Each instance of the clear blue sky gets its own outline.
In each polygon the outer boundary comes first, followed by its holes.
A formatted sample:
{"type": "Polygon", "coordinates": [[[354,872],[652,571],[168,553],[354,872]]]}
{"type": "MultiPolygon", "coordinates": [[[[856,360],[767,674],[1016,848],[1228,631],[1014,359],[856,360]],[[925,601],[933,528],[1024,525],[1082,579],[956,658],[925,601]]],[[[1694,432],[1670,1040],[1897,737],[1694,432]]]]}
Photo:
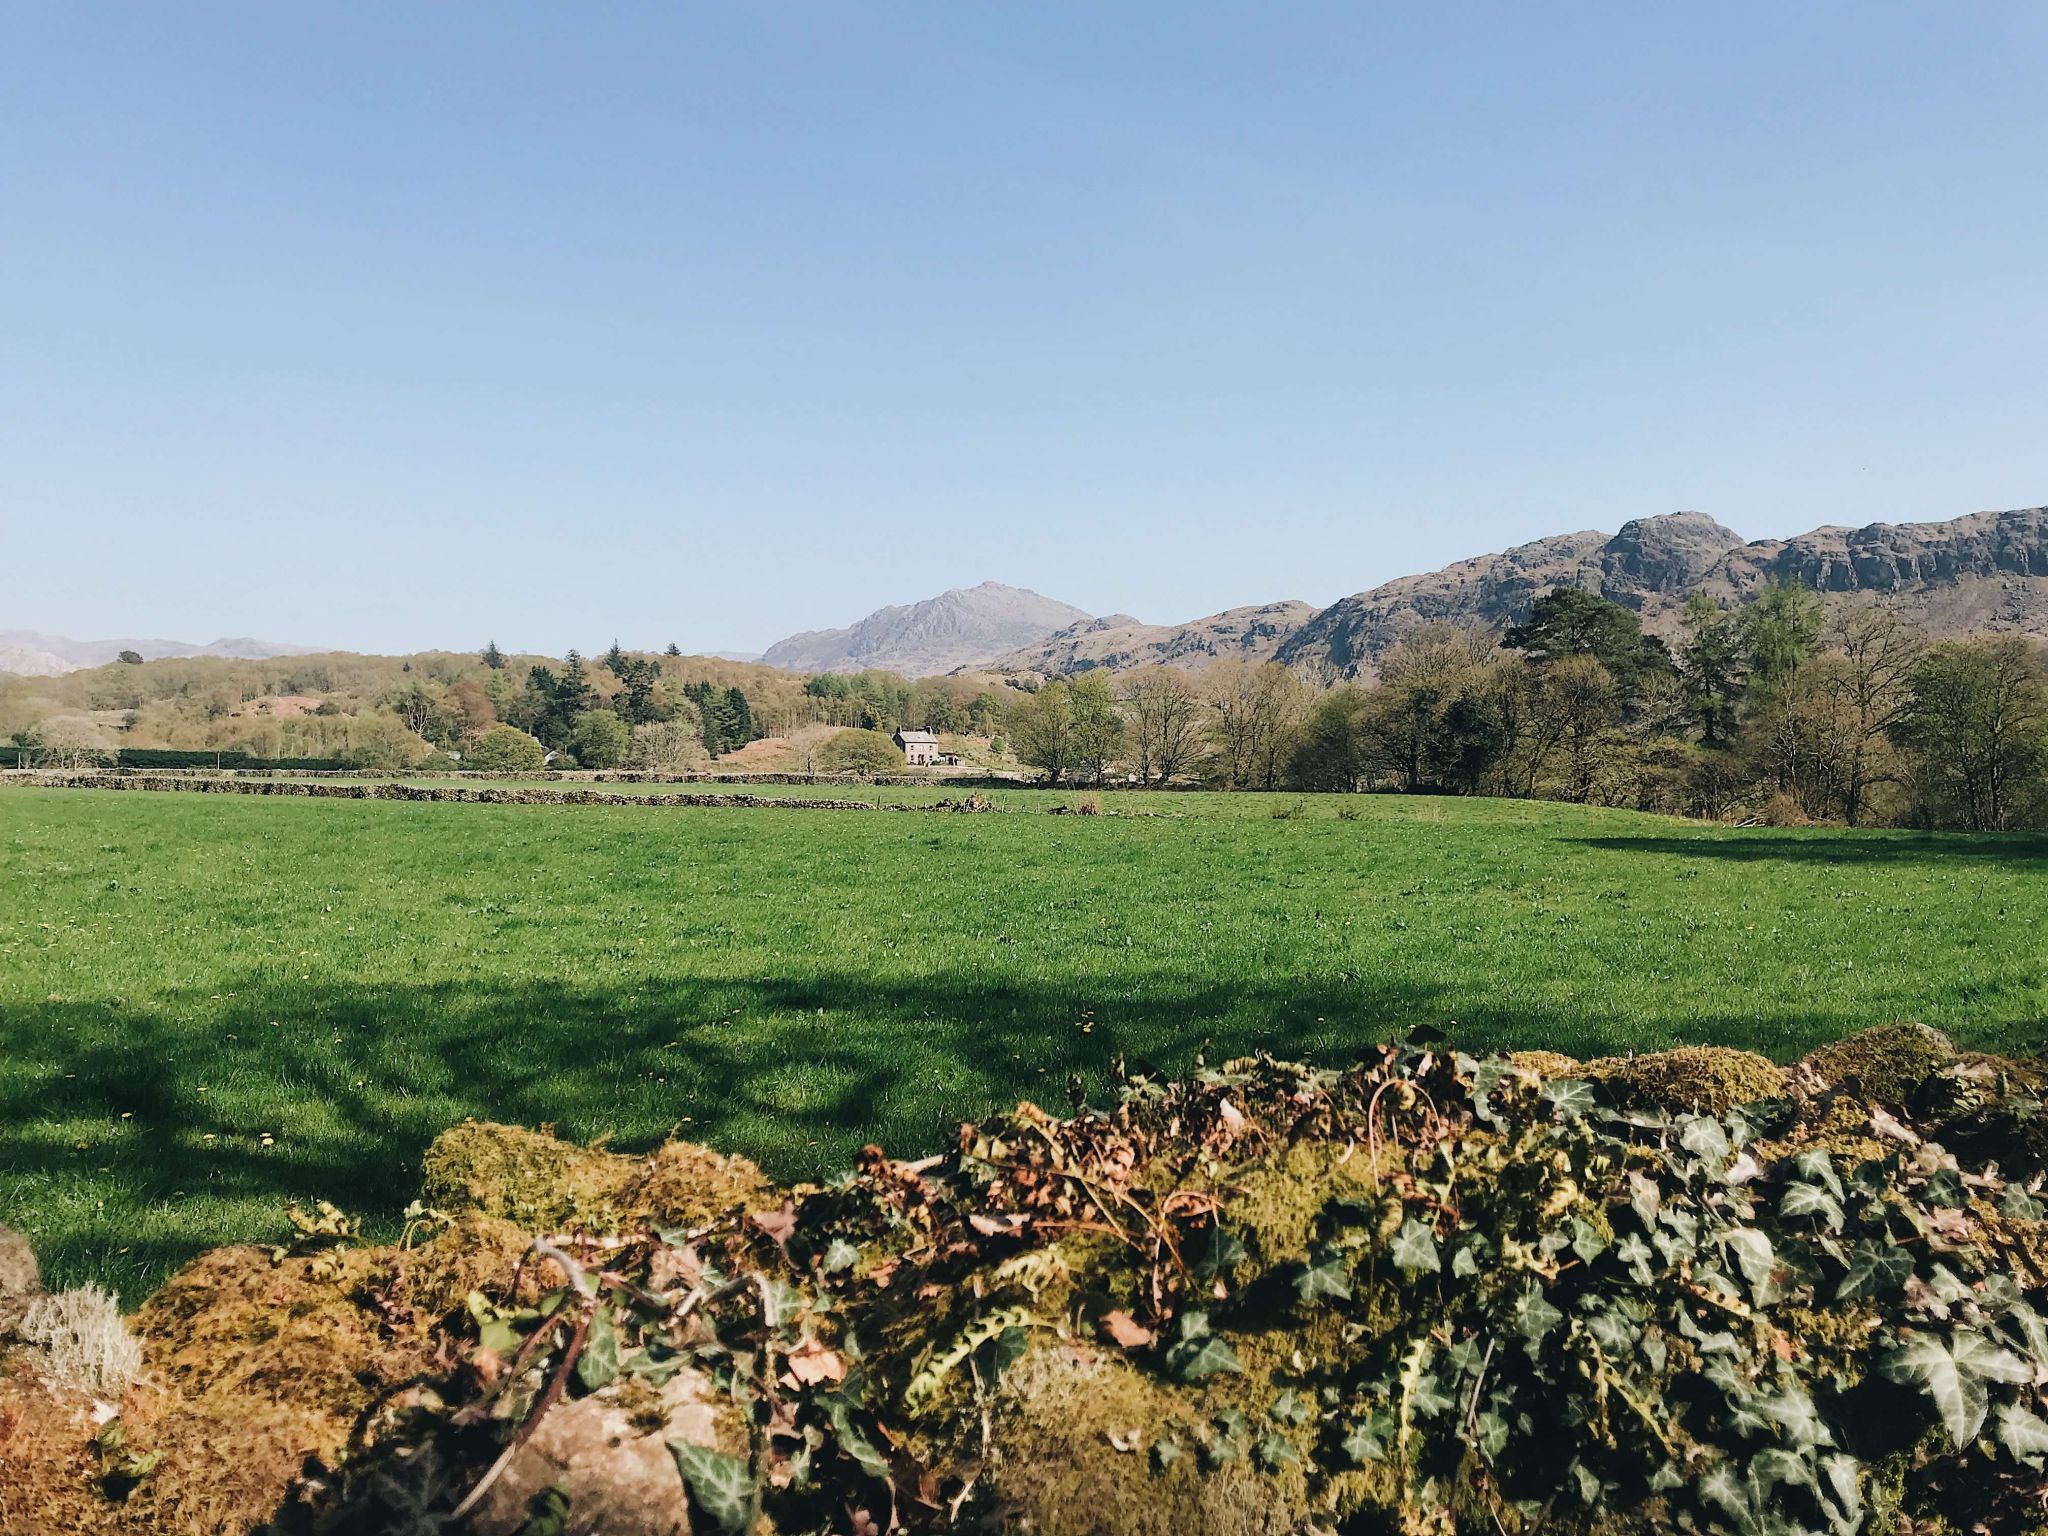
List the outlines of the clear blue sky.
{"type": "Polygon", "coordinates": [[[437,645],[744,647],[988,577],[1160,621],[1283,596],[1322,600],[1531,536],[1696,507],[1752,537],[2048,502],[2048,7],[2037,4],[828,4],[0,4],[0,627],[206,639],[226,632],[382,651],[437,645]]]}

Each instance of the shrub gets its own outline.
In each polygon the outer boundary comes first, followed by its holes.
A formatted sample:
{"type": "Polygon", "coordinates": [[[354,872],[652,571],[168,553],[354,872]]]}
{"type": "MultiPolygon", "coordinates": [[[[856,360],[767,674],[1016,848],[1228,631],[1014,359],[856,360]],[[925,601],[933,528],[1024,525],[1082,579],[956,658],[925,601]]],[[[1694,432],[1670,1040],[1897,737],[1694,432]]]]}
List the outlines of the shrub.
{"type": "Polygon", "coordinates": [[[883,774],[899,771],[905,767],[905,757],[889,736],[877,730],[847,729],[836,733],[823,744],[817,755],[818,766],[828,772],[883,774]]]}
{"type": "Polygon", "coordinates": [[[490,772],[528,772],[542,770],[546,765],[545,750],[537,739],[508,725],[499,724],[490,728],[473,749],[464,756],[462,766],[467,769],[490,772]]]}
{"type": "Polygon", "coordinates": [[[701,727],[672,720],[646,723],[634,727],[625,766],[636,770],[673,772],[700,766],[708,760],[701,738],[701,727]]]}

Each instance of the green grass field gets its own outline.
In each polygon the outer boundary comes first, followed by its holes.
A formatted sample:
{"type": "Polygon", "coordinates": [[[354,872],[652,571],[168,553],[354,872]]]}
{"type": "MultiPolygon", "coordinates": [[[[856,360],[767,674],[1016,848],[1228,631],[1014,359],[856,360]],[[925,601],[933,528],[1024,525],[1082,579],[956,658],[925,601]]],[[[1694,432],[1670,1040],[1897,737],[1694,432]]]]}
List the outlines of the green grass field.
{"type": "Polygon", "coordinates": [[[1542,1046],[1583,1055],[1715,1040],[1787,1057],[1856,1026],[1915,1017],[1987,1046],[2035,1047],[2048,1027],[2048,840],[1716,829],[1638,815],[1517,802],[1189,795],[1106,795],[1106,809],[1164,814],[1049,818],[1031,792],[999,794],[1011,815],[965,816],[655,808],[463,806],[16,789],[0,796],[0,1220],[29,1231],[57,1280],[100,1279],[134,1296],[200,1246],[279,1233],[284,1200],[326,1196],[390,1229],[430,1136],[465,1114],[510,1119],[638,1148],[676,1128],[795,1176],[829,1171],[870,1139],[908,1155],[936,1147],[952,1122],[1026,1095],[1062,1104],[1072,1072],[1099,1083],[1115,1054],[1168,1069],[1261,1047],[1332,1060],[1404,1026],[1435,1024],[1469,1047],[1542,1046]]]}

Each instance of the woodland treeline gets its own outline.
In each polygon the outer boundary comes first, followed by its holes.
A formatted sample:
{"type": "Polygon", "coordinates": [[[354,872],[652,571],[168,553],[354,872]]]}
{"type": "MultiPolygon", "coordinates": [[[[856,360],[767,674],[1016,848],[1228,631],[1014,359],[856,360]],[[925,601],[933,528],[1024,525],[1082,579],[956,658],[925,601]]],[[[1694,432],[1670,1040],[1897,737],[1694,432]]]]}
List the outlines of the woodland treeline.
{"type": "Polygon", "coordinates": [[[1646,634],[1634,612],[1576,587],[1553,590],[1508,630],[1429,624],[1380,657],[1373,681],[1324,686],[1272,663],[1221,662],[1197,674],[1173,667],[1087,672],[1033,686],[980,676],[906,680],[890,672],[798,675],[755,664],[610,648],[599,658],[514,656],[498,649],[389,658],[337,654],[255,662],[204,658],[122,663],[52,679],[0,678],[0,732],[44,762],[89,761],[125,746],[240,751],[261,759],[326,758],[366,767],[414,767],[459,755],[465,768],[698,768],[756,739],[827,724],[863,734],[817,754],[816,768],[900,766],[885,738],[898,725],[994,741],[1053,784],[1202,784],[1231,789],[1472,794],[1557,799],[1723,819],[1994,829],[2048,825],[2048,660],[2037,641],[1998,635],[1936,641],[1895,610],[1774,584],[1737,609],[1695,595],[1671,639],[1646,634]]]}
{"type": "Polygon", "coordinates": [[[1560,588],[1535,601],[1527,620],[1506,630],[1429,624],[1381,657],[1376,681],[1318,691],[1278,666],[1223,665],[1196,677],[1169,668],[1052,683],[1007,713],[1018,756],[1060,779],[1132,775],[1149,784],[1194,777],[1234,788],[1451,793],[1556,799],[1707,817],[1995,829],[2048,824],[2048,661],[2038,643],[2011,635],[1934,642],[1897,611],[1866,604],[1826,605],[1810,588],[1777,584],[1734,611],[1696,595],[1672,641],[1644,633],[1634,612],[1578,588],[1560,588]]]}

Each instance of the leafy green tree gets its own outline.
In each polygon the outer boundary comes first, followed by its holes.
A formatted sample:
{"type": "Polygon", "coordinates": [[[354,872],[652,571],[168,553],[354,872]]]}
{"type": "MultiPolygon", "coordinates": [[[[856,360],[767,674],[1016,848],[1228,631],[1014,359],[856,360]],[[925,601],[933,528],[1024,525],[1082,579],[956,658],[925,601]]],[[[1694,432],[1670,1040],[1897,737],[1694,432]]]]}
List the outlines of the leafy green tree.
{"type": "Polygon", "coordinates": [[[1124,748],[1127,733],[1109,677],[1099,671],[1090,671],[1071,681],[1072,730],[1074,772],[1098,783],[1124,748]]]}
{"type": "Polygon", "coordinates": [[[1639,616],[1627,609],[1579,587],[1559,587],[1535,600],[1528,620],[1507,629],[1501,645],[1523,651],[1535,663],[1552,663],[1576,656],[1597,659],[1623,697],[1635,695],[1650,675],[1671,671],[1671,658],[1662,640],[1643,634],[1639,616]]]}
{"type": "Polygon", "coordinates": [[[118,653],[117,661],[123,664],[132,665],[143,665],[144,658],[140,653],[131,649],[124,649],[118,653]]]}
{"type": "Polygon", "coordinates": [[[616,768],[624,761],[632,741],[630,730],[615,712],[607,709],[586,710],[576,717],[571,739],[571,748],[582,767],[599,770],[616,768]]]}
{"type": "Polygon", "coordinates": [[[895,772],[905,767],[905,757],[889,736],[878,731],[856,728],[839,731],[823,743],[817,754],[818,767],[828,772],[883,774],[895,772]]]}
{"type": "Polygon", "coordinates": [[[2048,691],[2038,656],[2017,636],[1946,643],[1932,650],[1912,673],[1910,706],[1896,734],[1916,757],[1937,816],[1954,807],[1943,819],[1958,819],[1973,831],[2005,827],[2024,792],[2037,787],[2048,766],[2048,691]]]}
{"type": "Polygon", "coordinates": [[[494,671],[504,670],[507,660],[494,641],[490,640],[481,654],[481,660],[486,667],[494,671]]]}
{"type": "Polygon", "coordinates": [[[615,637],[603,658],[603,663],[613,676],[623,681],[625,677],[628,658],[615,637]]]}
{"type": "Polygon", "coordinates": [[[1478,794],[1511,746],[1511,732],[1500,708],[1496,690],[1473,686],[1455,696],[1443,711],[1432,756],[1439,782],[1467,794],[1478,794]]]}
{"type": "Polygon", "coordinates": [[[1290,787],[1311,791],[1356,792],[1364,788],[1372,768],[1368,737],[1371,702],[1368,693],[1354,686],[1342,686],[1324,695],[1310,711],[1297,736],[1287,763],[1285,778],[1290,787]]]}
{"type": "Polygon", "coordinates": [[[1781,690],[1816,649],[1824,627],[1824,608],[1818,593],[1788,577],[1766,583],[1737,619],[1739,638],[1748,662],[1750,687],[1767,699],[1781,690]]]}
{"type": "Polygon", "coordinates": [[[664,654],[670,658],[679,658],[682,654],[680,648],[676,643],[672,641],[667,646],[664,654]]]}
{"type": "Polygon", "coordinates": [[[489,728],[462,760],[463,768],[489,772],[528,772],[542,770],[546,765],[546,750],[536,738],[509,725],[499,724],[489,728]]]}
{"type": "Polygon", "coordinates": [[[1008,721],[1016,754],[1022,763],[1043,771],[1049,784],[1059,784],[1075,771],[1076,758],[1074,701],[1071,686],[1063,679],[1053,679],[1009,708],[1008,721]]]}
{"type": "Polygon", "coordinates": [[[1688,598],[1682,616],[1683,635],[1678,658],[1683,707],[1690,721],[1700,729],[1702,744],[1711,749],[1724,745],[1734,733],[1746,680],[1743,645],[1736,620],[1705,593],[1695,592],[1688,598]]]}

